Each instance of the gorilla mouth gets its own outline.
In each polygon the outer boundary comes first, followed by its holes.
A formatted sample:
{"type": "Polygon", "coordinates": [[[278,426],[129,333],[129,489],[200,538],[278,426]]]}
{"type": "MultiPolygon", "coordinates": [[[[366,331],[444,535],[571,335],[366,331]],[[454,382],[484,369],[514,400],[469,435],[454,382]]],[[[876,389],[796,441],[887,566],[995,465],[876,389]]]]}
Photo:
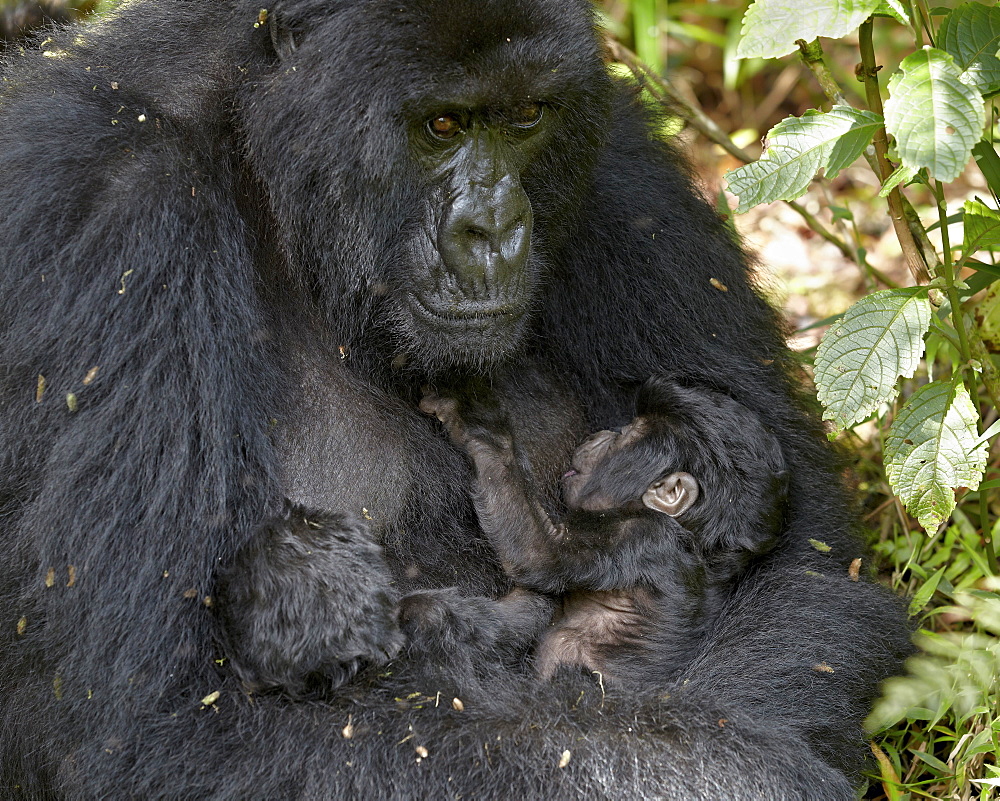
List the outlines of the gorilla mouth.
{"type": "Polygon", "coordinates": [[[512,324],[523,316],[525,310],[514,303],[502,303],[493,299],[483,300],[447,300],[443,303],[414,293],[409,293],[410,306],[418,316],[438,323],[467,326],[479,324],[486,325],[495,325],[502,322],[512,324]]]}

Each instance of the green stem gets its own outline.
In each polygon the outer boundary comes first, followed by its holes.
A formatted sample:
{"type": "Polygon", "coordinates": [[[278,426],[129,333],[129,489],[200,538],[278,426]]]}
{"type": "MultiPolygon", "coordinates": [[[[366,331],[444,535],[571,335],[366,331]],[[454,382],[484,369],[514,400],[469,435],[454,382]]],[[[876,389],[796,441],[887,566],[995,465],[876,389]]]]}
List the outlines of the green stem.
{"type": "Polygon", "coordinates": [[[980,490],[979,495],[979,511],[980,523],[985,551],[988,564],[991,571],[994,576],[1000,575],[1000,565],[998,562],[992,536],[992,530],[990,526],[990,518],[986,491],[980,490]]]}
{"type": "MultiPolygon", "coordinates": [[[[971,365],[972,353],[962,311],[958,289],[955,284],[955,273],[950,242],[950,236],[947,220],[947,206],[941,181],[934,181],[933,187],[940,224],[942,243],[942,257],[939,267],[939,276],[944,280],[946,293],[951,307],[950,313],[952,325],[958,334],[961,358],[966,366],[971,365]]],[[[973,384],[972,393],[975,398],[975,376],[970,371],[970,379],[973,384]]]]}
{"type": "MultiPolygon", "coordinates": [[[[966,367],[965,374],[970,385],[970,394],[974,401],[978,398],[978,385],[976,371],[971,367],[974,354],[957,287],[955,283],[955,266],[953,262],[947,219],[947,206],[941,181],[935,181],[933,187],[940,223],[943,256],[939,269],[939,276],[946,282],[946,292],[951,308],[951,324],[958,334],[960,354],[966,367]]],[[[991,532],[989,512],[985,491],[980,491],[979,504],[979,518],[981,534],[989,568],[994,575],[1000,575],[1000,571],[991,532]]],[[[982,353],[987,358],[983,363],[983,383],[995,408],[997,402],[990,379],[987,375],[986,366],[993,367],[988,353],[982,353]]]]}

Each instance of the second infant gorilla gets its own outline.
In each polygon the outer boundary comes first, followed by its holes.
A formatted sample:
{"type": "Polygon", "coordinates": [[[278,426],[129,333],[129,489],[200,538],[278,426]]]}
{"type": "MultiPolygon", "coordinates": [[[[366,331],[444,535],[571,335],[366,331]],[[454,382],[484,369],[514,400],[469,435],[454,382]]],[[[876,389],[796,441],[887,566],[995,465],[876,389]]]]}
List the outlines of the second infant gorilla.
{"type": "Polygon", "coordinates": [[[726,396],[660,378],[648,380],[639,393],[636,418],[620,432],[601,430],[578,447],[562,483],[566,513],[562,520],[553,520],[536,497],[509,435],[472,422],[477,417],[475,400],[427,395],[420,408],[439,417],[454,442],[465,448],[476,468],[474,499],[482,527],[517,587],[503,600],[465,599],[448,590],[417,592],[403,599],[400,620],[414,641],[422,637],[455,639],[450,627],[476,625],[469,616],[483,616],[484,604],[497,640],[527,646],[537,641],[536,670],[547,679],[562,665],[582,667],[614,680],[666,678],[693,658],[704,630],[712,623],[734,578],[754,556],[769,550],[782,522],[787,481],[785,464],[777,440],[749,410],[726,396]]]}

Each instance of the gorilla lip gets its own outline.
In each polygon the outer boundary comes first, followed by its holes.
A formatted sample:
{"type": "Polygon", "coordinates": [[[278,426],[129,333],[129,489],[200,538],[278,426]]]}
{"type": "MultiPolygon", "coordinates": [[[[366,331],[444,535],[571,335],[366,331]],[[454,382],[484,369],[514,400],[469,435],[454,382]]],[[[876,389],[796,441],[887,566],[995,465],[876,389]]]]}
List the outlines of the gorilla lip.
{"type": "Polygon", "coordinates": [[[498,305],[494,303],[477,303],[473,304],[465,303],[460,307],[451,304],[446,308],[439,307],[417,294],[410,292],[411,307],[416,308],[425,315],[440,320],[465,323],[479,321],[485,322],[504,319],[513,322],[521,316],[522,312],[512,305],[498,305]]]}

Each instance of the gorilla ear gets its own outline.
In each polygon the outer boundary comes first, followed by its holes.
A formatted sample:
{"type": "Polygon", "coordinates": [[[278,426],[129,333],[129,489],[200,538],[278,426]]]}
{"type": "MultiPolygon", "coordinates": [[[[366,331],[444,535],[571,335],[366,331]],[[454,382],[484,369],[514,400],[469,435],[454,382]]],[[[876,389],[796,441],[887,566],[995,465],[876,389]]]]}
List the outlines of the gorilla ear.
{"type": "Polygon", "coordinates": [[[667,514],[672,517],[678,517],[688,510],[698,498],[699,492],[699,486],[695,478],[687,472],[675,472],[651,484],[642,497],[642,503],[651,510],[667,514]]]}
{"type": "Polygon", "coordinates": [[[290,56],[298,47],[291,29],[284,22],[283,16],[277,10],[271,10],[266,19],[273,48],[278,57],[283,60],[290,56]]]}

